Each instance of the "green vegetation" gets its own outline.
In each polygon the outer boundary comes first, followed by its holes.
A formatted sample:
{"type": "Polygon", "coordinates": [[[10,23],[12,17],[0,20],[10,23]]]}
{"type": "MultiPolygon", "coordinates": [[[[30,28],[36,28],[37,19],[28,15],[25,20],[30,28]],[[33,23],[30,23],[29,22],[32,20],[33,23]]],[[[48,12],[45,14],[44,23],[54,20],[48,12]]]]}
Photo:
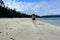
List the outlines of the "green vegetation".
{"type": "MultiPolygon", "coordinates": [[[[27,15],[26,13],[17,12],[15,9],[13,10],[7,7],[5,7],[4,2],[1,0],[0,1],[0,18],[26,18],[31,17],[31,15],[27,15]]],[[[36,15],[36,17],[40,17],[38,16],[36,15]]]]}

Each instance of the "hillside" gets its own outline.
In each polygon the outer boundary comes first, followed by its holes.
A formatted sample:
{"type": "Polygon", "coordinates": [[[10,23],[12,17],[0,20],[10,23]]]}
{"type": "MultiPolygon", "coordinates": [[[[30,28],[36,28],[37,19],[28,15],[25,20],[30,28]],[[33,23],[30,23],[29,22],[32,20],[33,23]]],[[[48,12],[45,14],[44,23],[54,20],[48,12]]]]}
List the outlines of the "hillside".
{"type": "Polygon", "coordinates": [[[46,16],[41,16],[41,18],[45,18],[54,17],[60,17],[60,15],[44,15],[46,16]]]}
{"type": "MultiPolygon", "coordinates": [[[[31,17],[31,15],[27,15],[26,13],[17,12],[16,10],[12,10],[12,9],[5,7],[7,8],[0,6],[0,18],[26,18],[31,17]]],[[[37,14],[36,17],[39,17],[37,14]]]]}
{"type": "Polygon", "coordinates": [[[11,17],[9,18],[14,17],[29,17],[31,16],[23,13],[18,12],[15,10],[10,9],[6,8],[0,6],[0,17],[11,17]]]}

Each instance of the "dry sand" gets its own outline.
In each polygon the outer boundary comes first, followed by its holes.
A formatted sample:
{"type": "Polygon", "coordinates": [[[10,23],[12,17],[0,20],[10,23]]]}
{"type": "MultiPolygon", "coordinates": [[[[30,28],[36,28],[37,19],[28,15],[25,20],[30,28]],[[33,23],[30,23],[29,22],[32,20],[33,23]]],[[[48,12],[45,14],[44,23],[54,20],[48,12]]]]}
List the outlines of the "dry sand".
{"type": "Polygon", "coordinates": [[[10,18],[4,18],[6,19],[1,18],[0,21],[0,40],[60,40],[60,27],[49,24],[41,21],[36,20],[36,22],[37,23],[33,24],[31,18],[12,18],[8,19],[10,18]]]}

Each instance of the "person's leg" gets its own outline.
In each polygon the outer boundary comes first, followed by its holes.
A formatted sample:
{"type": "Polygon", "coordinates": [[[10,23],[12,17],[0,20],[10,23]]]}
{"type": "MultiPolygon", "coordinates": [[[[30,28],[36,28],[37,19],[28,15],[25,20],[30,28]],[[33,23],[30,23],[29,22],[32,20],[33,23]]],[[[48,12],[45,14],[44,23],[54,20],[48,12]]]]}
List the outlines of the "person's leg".
{"type": "Polygon", "coordinates": [[[35,23],[35,18],[32,18],[32,21],[34,25],[35,23]]]}
{"type": "Polygon", "coordinates": [[[35,20],[33,20],[33,24],[35,24],[35,20]]]}

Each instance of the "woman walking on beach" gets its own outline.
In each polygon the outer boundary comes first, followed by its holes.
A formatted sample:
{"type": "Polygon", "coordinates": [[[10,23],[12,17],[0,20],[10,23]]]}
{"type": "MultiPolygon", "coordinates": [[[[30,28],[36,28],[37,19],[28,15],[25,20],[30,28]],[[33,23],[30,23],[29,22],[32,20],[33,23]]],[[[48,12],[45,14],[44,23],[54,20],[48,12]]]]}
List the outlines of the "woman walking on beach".
{"type": "Polygon", "coordinates": [[[32,19],[34,25],[35,22],[35,14],[32,14],[32,19]]]}

